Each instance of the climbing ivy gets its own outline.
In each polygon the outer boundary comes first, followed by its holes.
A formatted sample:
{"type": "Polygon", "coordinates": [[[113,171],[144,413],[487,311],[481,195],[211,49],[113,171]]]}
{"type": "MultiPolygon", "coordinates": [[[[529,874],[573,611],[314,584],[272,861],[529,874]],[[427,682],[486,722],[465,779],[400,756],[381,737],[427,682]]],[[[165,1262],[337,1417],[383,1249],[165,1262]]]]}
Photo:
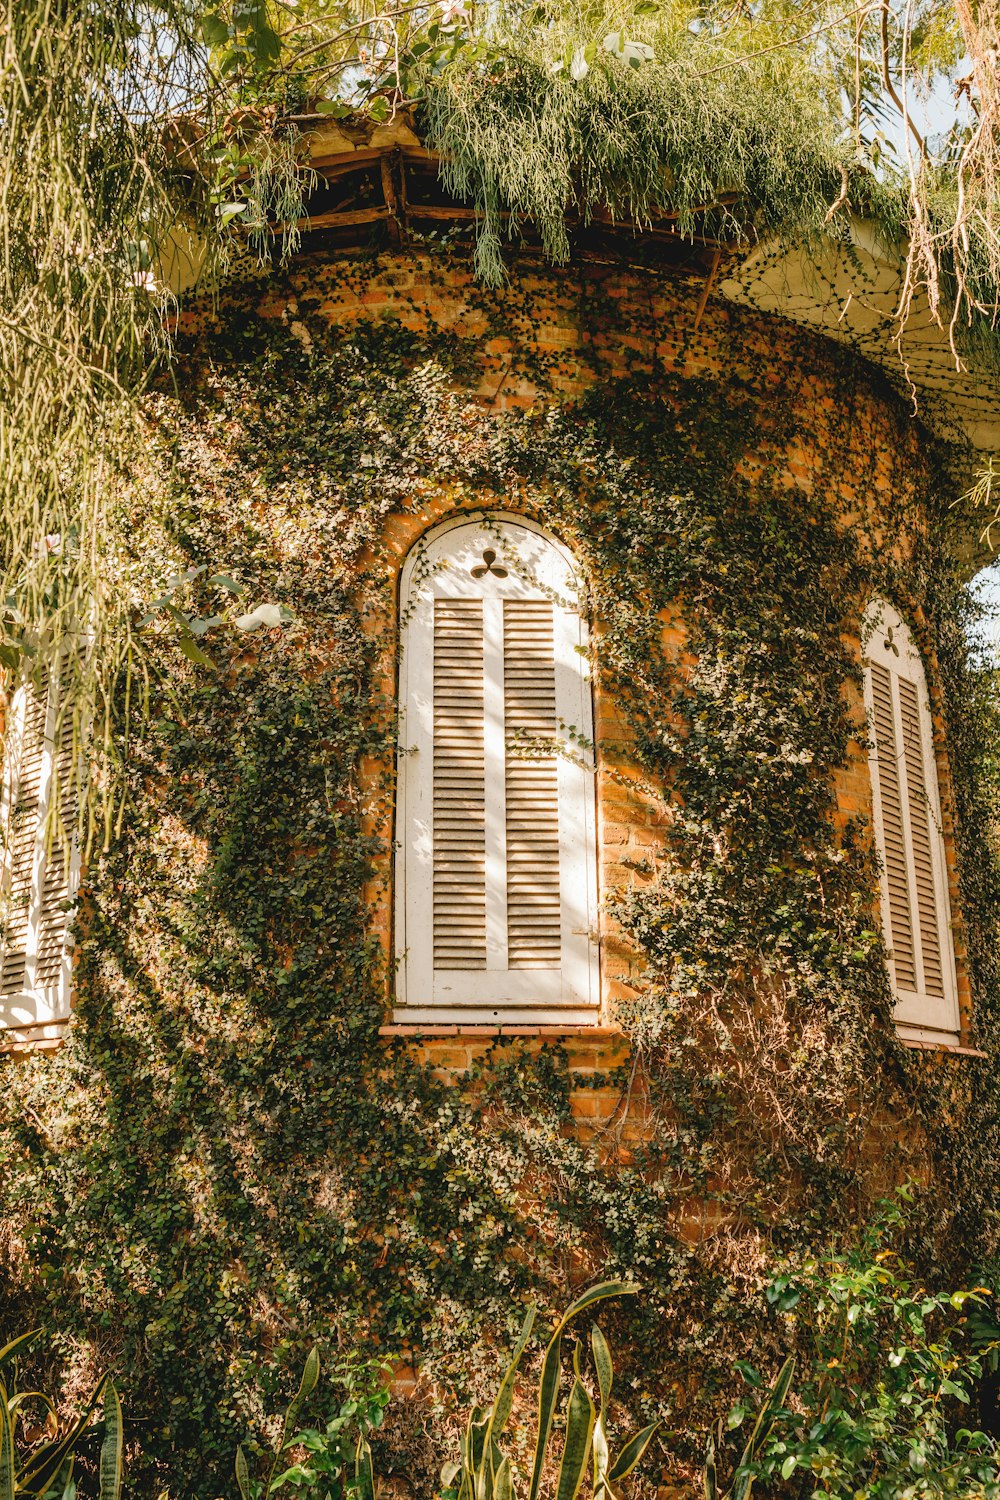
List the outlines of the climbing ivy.
{"type": "MultiPolygon", "coordinates": [[[[591,386],[574,399],[556,396],[557,357],[533,349],[547,285],[565,289],[567,273],[543,273],[503,295],[467,293],[489,336],[515,331],[513,380],[530,377],[541,393],[531,408],[497,413],[470,396],[483,342],[427,315],[418,332],[390,319],[331,326],[320,305],[331,286],[364,294],[382,269],[357,260],[324,264],[324,291],[299,289],[283,320],[257,312],[255,291],[232,295],[182,352],[190,379],[151,396],[146,459],[134,477],[135,547],[195,569],[190,601],[209,616],[217,571],[293,612],[293,623],[213,649],[215,670],[195,669],[164,636],[152,714],[131,724],[128,809],[120,840],[88,872],[79,925],[76,1019],[59,1054],[7,1065],[0,1117],[5,1273],[0,1288],[2,1324],[42,1323],[70,1395],[95,1366],[118,1370],[131,1423],[133,1493],[206,1499],[233,1492],[232,1453],[293,1388],[306,1346],[390,1354],[427,1372],[426,1396],[391,1407],[378,1463],[429,1496],[458,1401],[488,1389],[527,1298],[553,1309],[594,1273],[638,1279],[645,1293],[612,1313],[622,1421],[663,1419],[650,1473],[683,1476],[729,1385],[733,1358],[776,1359],[787,1333],[756,1296],[774,1250],[795,1252],[849,1229],[894,1179],[931,1180],[918,1253],[953,1267],[992,1252],[1000,1134],[990,1058],[944,1062],[898,1045],[871,899],[875,869],[862,825],[832,817],[832,779],[851,757],[858,669],[851,641],[867,598],[885,593],[914,617],[922,649],[936,653],[955,789],[976,1045],[992,1055],[997,1027],[996,873],[976,839],[991,723],[987,680],[964,657],[968,601],[953,557],[934,456],[920,456],[897,399],[849,355],[788,332],[779,377],[748,362],[756,324],[733,311],[727,336],[744,352],[713,375],[685,378],[655,358],[657,316],[630,328],[635,367],[613,379],[593,346],[591,386]],[[443,1082],[409,1045],[379,1039],[389,977],[368,913],[384,877],[394,735],[384,625],[395,609],[383,524],[442,496],[453,506],[502,506],[529,513],[566,539],[581,560],[602,686],[630,725],[629,776],[656,790],[662,843],[608,905],[646,974],[619,1017],[633,1044],[627,1066],[583,1081],[562,1044],[501,1040],[457,1083],[443,1082]],[[833,504],[866,402],[879,404],[898,458],[888,498],[843,526],[833,504]],[[801,367],[821,372],[840,397],[810,489],[783,478],[787,445],[810,438],[801,367]],[[570,1095],[587,1084],[621,1089],[622,1109],[592,1141],[574,1129],[570,1095]]],[[[597,286],[582,309],[588,327],[613,326],[613,306],[597,286]]],[[[442,249],[429,272],[445,287],[462,260],[442,249]]]]}

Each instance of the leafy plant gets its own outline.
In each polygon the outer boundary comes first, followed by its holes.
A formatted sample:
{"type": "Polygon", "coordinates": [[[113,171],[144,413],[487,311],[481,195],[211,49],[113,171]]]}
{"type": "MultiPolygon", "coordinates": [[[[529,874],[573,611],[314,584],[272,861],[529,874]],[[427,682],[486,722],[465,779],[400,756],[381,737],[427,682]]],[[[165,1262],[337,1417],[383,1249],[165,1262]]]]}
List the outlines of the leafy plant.
{"type": "Polygon", "coordinates": [[[19,1390],[11,1383],[18,1357],[27,1352],[38,1336],[37,1330],[18,1336],[0,1349],[0,1500],[14,1500],[18,1497],[37,1497],[41,1500],[74,1500],[77,1492],[74,1471],[78,1449],[98,1406],[103,1402],[104,1435],[99,1458],[99,1500],[118,1500],[122,1485],[123,1428],[121,1404],[113,1379],[107,1374],[100,1380],[79,1414],[68,1425],[61,1423],[53,1400],[39,1390],[19,1390]],[[41,1406],[45,1410],[44,1440],[32,1443],[25,1434],[25,1408],[41,1406]],[[18,1423],[23,1437],[18,1442],[18,1423]]]}
{"type": "MultiPolygon", "coordinates": [[[[613,1379],[613,1364],[608,1344],[596,1324],[591,1330],[591,1346],[599,1393],[599,1408],[582,1380],[579,1342],[573,1357],[574,1378],[567,1405],[565,1433],[557,1483],[557,1500],[576,1500],[592,1459],[594,1500],[613,1500],[612,1484],[626,1477],[636,1467],[660,1423],[653,1423],[631,1437],[612,1459],[607,1434],[607,1414],[613,1379]]],[[[460,1461],[447,1464],[441,1472],[446,1495],[457,1500],[515,1500],[514,1479],[509,1457],[503,1453],[498,1441],[509,1420],[517,1371],[533,1331],[538,1309],[530,1306],[492,1408],[474,1408],[462,1438],[460,1461]]],[[[537,1500],[560,1397],[562,1339],[570,1322],[580,1313],[604,1299],[629,1294],[639,1289],[632,1283],[608,1281],[594,1285],[563,1313],[546,1347],[539,1381],[537,1434],[527,1500],[537,1500]]]]}
{"type": "MultiPolygon", "coordinates": [[[[783,1364],[771,1389],[759,1410],[729,1487],[721,1493],[718,1486],[717,1452],[723,1441],[723,1422],[719,1423],[717,1434],[709,1434],[704,1472],[704,1500],[748,1500],[754,1478],[753,1463],[763,1447],[778,1415],[784,1408],[794,1374],[795,1360],[790,1356],[783,1364]]],[[[729,1427],[743,1422],[744,1409],[734,1407],[730,1413],[729,1427]]],[[[744,1367],[753,1379],[757,1373],[748,1366],[744,1367]]]]}
{"type": "MultiPolygon", "coordinates": [[[[985,1370],[996,1360],[997,1340],[982,1337],[989,1321],[968,1316],[992,1296],[988,1289],[929,1291],[892,1241],[904,1227],[904,1212],[899,1200],[886,1200],[856,1247],[782,1268],[767,1288],[767,1299],[809,1348],[793,1400],[789,1401],[795,1364],[789,1357],[758,1412],[726,1495],[746,1500],[755,1481],[798,1495],[886,1500],[902,1495],[1000,1495],[997,1446],[991,1438],[960,1418],[985,1370]]],[[[714,1500],[718,1493],[714,1440],[710,1440],[705,1472],[705,1497],[714,1500]]],[[[736,1433],[754,1412],[741,1400],[730,1410],[727,1426],[736,1433]]],[[[753,1366],[742,1364],[741,1373],[751,1387],[761,1382],[753,1366]]]]}
{"type": "Polygon", "coordinates": [[[345,1388],[344,1400],[323,1428],[294,1429],[302,1406],[317,1386],[321,1364],[315,1346],[308,1355],[297,1393],[286,1410],[281,1437],[265,1477],[253,1478],[242,1446],[237,1452],[236,1475],[242,1500],[253,1500],[287,1491],[321,1500],[374,1500],[374,1475],[369,1436],[380,1426],[391,1395],[385,1380],[386,1361],[349,1358],[337,1364],[331,1380],[345,1388]],[[305,1449],[305,1457],[279,1474],[274,1474],[282,1454],[297,1448],[305,1449]]]}

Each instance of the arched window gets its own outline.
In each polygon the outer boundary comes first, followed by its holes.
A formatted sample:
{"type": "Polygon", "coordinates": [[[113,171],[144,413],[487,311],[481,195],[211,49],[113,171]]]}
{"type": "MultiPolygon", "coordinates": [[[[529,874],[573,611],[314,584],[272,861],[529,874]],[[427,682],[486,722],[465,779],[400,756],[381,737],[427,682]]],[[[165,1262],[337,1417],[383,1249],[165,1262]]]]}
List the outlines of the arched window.
{"type": "Polygon", "coordinates": [[[532,523],[500,513],[440,525],[413,549],[403,569],[401,600],[400,726],[397,793],[395,905],[398,1019],[413,1022],[585,1024],[597,1020],[596,870],[592,716],[585,624],[580,613],[572,560],[565,549],[532,523]]]}
{"type": "Polygon", "coordinates": [[[924,669],[909,628],[891,605],[876,601],[866,612],[863,633],[866,705],[873,744],[870,756],[875,834],[882,862],[881,906],[891,979],[896,998],[895,1019],[900,1034],[916,1040],[958,1041],[959,1017],[947,876],[931,718],[924,669]]]}
{"type": "Polygon", "coordinates": [[[4,845],[0,882],[0,1041],[6,1033],[18,1043],[42,1042],[56,1038],[70,1013],[71,961],[71,911],[79,878],[79,850],[74,847],[68,861],[49,811],[59,797],[62,828],[72,830],[77,810],[69,776],[72,752],[72,722],[67,714],[59,726],[55,686],[40,690],[28,681],[12,697],[4,745],[3,784],[0,820],[4,845]]]}

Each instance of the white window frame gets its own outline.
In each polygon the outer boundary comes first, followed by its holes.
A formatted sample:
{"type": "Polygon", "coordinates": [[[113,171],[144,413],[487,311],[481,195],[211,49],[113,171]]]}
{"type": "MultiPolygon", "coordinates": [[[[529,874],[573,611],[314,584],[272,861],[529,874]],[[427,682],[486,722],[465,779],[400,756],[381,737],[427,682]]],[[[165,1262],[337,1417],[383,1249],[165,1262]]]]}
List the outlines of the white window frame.
{"type": "MultiPolygon", "coordinates": [[[[880,899],[890,981],[896,1000],[894,1020],[898,1035],[905,1040],[953,1045],[962,1039],[946,853],[942,827],[939,782],[932,721],[924,666],[910,629],[898,611],[885,601],[875,600],[867,607],[862,626],[865,707],[869,732],[869,763],[872,791],[874,832],[880,860],[880,899]],[[894,961],[885,833],[883,824],[871,665],[878,662],[895,678],[909,681],[916,689],[928,809],[935,912],[941,960],[943,997],[903,987],[897,980],[894,961]]],[[[901,807],[909,904],[917,974],[923,974],[918,900],[910,818],[900,699],[897,687],[892,696],[899,771],[901,807]]]]}
{"type": "MultiPolygon", "coordinates": [[[[52,847],[52,806],[58,758],[56,735],[58,727],[57,690],[46,691],[41,767],[33,843],[25,954],[24,984],[19,995],[0,995],[0,1044],[19,1046],[44,1044],[59,1040],[71,1013],[73,951],[71,910],[66,909],[58,981],[42,987],[36,983],[39,937],[43,918],[46,872],[49,860],[57,856],[52,847]]],[[[29,693],[39,690],[24,683],[11,695],[5,739],[0,810],[0,829],[4,830],[0,872],[0,906],[6,909],[12,876],[11,817],[18,800],[21,754],[29,693]]],[[[81,861],[79,841],[68,828],[72,841],[66,893],[61,899],[69,909],[79,888],[81,861]]],[[[7,943],[0,927],[0,967],[7,943]]]]}
{"type": "MultiPolygon", "coordinates": [[[[399,753],[397,759],[394,880],[395,1022],[426,1025],[554,1025],[572,1027],[597,1024],[600,1011],[595,770],[593,764],[593,713],[587,623],[573,596],[571,609],[559,597],[576,576],[573,555],[545,529],[517,513],[490,510],[463,513],[431,529],[413,546],[401,570],[398,696],[399,753]],[[487,970],[455,974],[433,969],[431,904],[432,858],[433,650],[433,597],[442,554],[464,545],[463,530],[471,541],[484,535],[505,561],[500,538],[505,525],[543,538],[563,577],[554,593],[557,710],[562,724],[579,732],[580,740],[565,739],[565,753],[558,754],[560,866],[563,917],[559,984],[549,970],[500,970],[499,936],[506,926],[505,891],[495,879],[487,884],[487,970]],[[573,907],[567,897],[567,882],[571,882],[573,907]]],[[[484,618],[484,671],[495,695],[486,708],[487,797],[493,810],[492,829],[503,837],[503,736],[488,729],[496,714],[495,676],[498,651],[496,621],[484,618]]],[[[449,572],[448,597],[483,597],[464,568],[449,572]]],[[[486,861],[502,857],[495,836],[486,861]]]]}

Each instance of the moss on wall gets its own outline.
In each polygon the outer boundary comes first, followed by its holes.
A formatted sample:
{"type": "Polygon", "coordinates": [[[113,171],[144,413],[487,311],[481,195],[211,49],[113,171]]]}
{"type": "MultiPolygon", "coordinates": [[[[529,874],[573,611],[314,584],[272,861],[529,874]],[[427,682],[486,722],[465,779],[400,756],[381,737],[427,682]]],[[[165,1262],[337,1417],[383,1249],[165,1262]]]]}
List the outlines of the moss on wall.
{"type": "Polygon", "coordinates": [[[306,1344],[374,1346],[420,1362],[437,1389],[391,1422],[382,1455],[428,1494],[450,1402],[490,1383],[503,1336],[530,1295],[553,1307],[596,1272],[634,1276],[646,1290],[607,1319],[622,1358],[621,1406],[666,1423],[654,1464],[663,1478],[683,1471],[740,1355],[777,1356],[782,1336],[757,1293],[770,1257],[850,1227],[893,1179],[925,1179],[925,1250],[943,1264],[991,1252],[1000,1134],[991,1074],[998,1011],[993,919],[1000,888],[975,839],[988,708],[963,652],[963,599],[918,431],[875,377],[845,354],[726,309],[693,335],[687,289],[673,289],[675,321],[651,279],[580,288],[569,275],[533,273],[505,296],[478,294],[446,253],[408,274],[405,316],[371,315],[406,265],[305,264],[294,282],[232,299],[191,345],[191,385],[152,400],[148,466],[136,479],[136,545],[230,574],[295,611],[291,627],[213,649],[218,670],[195,672],[165,640],[154,714],[131,742],[131,800],[120,841],[89,870],[79,945],[77,1018],[59,1055],[6,1068],[0,1135],[7,1267],[0,1298],[3,1324],[43,1323],[74,1384],[92,1364],[118,1366],[137,1447],[135,1493],[210,1498],[231,1492],[231,1452],[292,1381],[306,1344]],[[538,517],[575,547],[586,575],[602,680],[629,724],[638,771],[665,790],[663,845],[610,902],[647,975],[622,1017],[634,1045],[628,1067],[585,1081],[635,1101],[642,1129],[625,1133],[612,1118],[588,1141],[573,1129],[574,1078],[566,1046],[499,1040],[470,1074],[449,1086],[410,1049],[379,1040],[387,975],[365,901],[386,852],[373,830],[385,812],[393,736],[377,622],[391,605],[385,521],[440,500],[511,505],[538,517]],[[834,782],[858,755],[856,625],[874,591],[919,614],[921,646],[937,650],[955,792],[976,1042],[991,1059],[939,1060],[898,1046],[870,902],[874,866],[859,820],[835,816],[834,782]],[[472,395],[507,349],[506,411],[472,395]],[[578,308],[576,374],[550,330],[578,308]],[[687,635],[671,647],[660,616],[680,613],[687,635]]]}

